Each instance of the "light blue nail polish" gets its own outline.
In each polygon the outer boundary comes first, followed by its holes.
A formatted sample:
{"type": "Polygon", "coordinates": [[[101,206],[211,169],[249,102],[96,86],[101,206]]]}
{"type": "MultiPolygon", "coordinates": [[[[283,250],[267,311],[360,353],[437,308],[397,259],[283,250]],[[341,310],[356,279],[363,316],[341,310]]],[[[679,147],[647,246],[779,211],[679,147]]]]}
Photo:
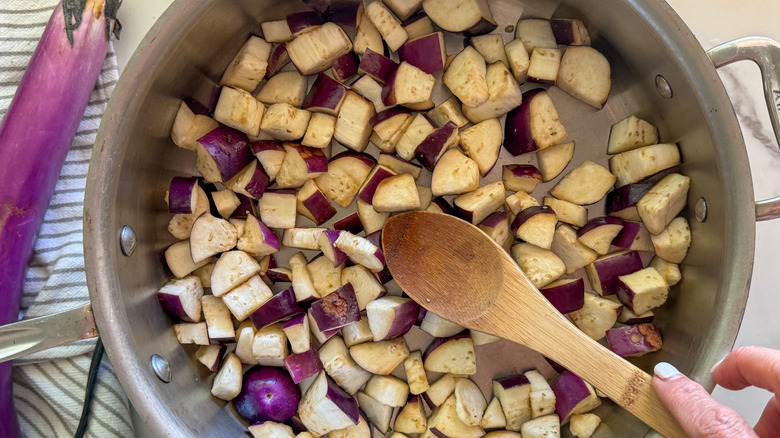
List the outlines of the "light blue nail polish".
{"type": "Polygon", "coordinates": [[[664,380],[669,380],[681,375],[680,371],[678,370],[672,365],[666,362],[660,362],[654,366],[654,375],[655,375],[664,380]]]}

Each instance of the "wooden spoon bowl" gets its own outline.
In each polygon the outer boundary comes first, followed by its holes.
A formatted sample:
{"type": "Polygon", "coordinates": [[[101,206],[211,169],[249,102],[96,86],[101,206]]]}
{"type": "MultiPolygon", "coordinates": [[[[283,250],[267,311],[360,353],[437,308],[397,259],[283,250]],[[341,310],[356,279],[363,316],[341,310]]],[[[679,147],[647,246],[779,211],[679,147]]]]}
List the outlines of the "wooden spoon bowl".
{"type": "Polygon", "coordinates": [[[388,267],[399,286],[413,299],[430,311],[465,327],[489,333],[524,345],[557,362],[593,385],[618,404],[667,437],[682,437],[686,436],[677,422],[658,398],[652,386],[651,376],[605,348],[583,333],[551,305],[532,284],[509,254],[478,228],[454,216],[428,212],[410,212],[391,217],[385,225],[382,235],[383,250],[388,267]]]}

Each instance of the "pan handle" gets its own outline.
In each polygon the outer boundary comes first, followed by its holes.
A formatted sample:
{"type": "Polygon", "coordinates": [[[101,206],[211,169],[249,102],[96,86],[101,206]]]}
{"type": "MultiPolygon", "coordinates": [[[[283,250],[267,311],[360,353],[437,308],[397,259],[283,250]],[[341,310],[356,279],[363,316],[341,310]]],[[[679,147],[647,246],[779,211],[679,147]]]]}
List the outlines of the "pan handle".
{"type": "MultiPolygon", "coordinates": [[[[765,99],[771,122],[778,145],[780,145],[780,43],[772,39],[764,37],[751,36],[730,41],[717,46],[707,51],[708,55],[716,68],[738,61],[749,60],[757,64],[761,72],[764,88],[765,99]]],[[[756,202],[756,220],[760,221],[780,218],[780,197],[773,198],[756,202]]]]}
{"type": "Polygon", "coordinates": [[[98,336],[91,305],[88,303],[79,307],[58,313],[0,326],[0,363],[22,356],[82,339],[92,338],[98,336]]]}

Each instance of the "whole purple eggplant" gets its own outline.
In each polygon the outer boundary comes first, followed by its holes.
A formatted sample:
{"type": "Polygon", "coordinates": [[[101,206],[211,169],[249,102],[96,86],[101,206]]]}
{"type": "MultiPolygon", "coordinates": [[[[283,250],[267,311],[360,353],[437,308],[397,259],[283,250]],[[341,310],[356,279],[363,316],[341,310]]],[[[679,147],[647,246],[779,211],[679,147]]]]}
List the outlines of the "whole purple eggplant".
{"type": "MultiPolygon", "coordinates": [[[[26,265],[32,252],[36,236],[53,193],[61,169],[102,67],[108,48],[108,39],[114,26],[115,14],[122,0],[82,0],[61,2],[57,5],[18,88],[0,130],[0,264],[0,282],[3,296],[0,302],[0,325],[17,321],[26,265]]],[[[20,434],[13,403],[11,373],[11,362],[0,364],[0,437],[16,437],[20,434]]]]}

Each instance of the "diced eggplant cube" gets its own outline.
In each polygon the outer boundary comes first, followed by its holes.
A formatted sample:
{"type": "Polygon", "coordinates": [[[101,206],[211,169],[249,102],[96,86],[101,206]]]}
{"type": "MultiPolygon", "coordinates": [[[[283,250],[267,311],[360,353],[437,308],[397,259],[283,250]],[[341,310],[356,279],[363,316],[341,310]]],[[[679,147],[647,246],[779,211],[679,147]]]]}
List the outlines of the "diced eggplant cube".
{"type": "Polygon", "coordinates": [[[505,63],[497,61],[487,65],[486,78],[488,89],[488,99],[484,102],[476,106],[471,106],[464,103],[462,109],[465,116],[474,123],[478,123],[491,118],[497,118],[506,114],[513,109],[521,105],[522,101],[522,93],[519,85],[513,77],[505,63]]]}
{"type": "Polygon", "coordinates": [[[562,314],[566,314],[578,310],[584,306],[584,282],[581,277],[576,279],[563,279],[557,280],[540,289],[541,294],[562,314]]]}
{"type": "Polygon", "coordinates": [[[252,154],[246,134],[226,126],[220,126],[198,139],[198,144],[196,148],[198,170],[206,182],[223,182],[231,179],[251,162],[252,154]]]}
{"type": "Polygon", "coordinates": [[[567,166],[573,157],[575,142],[567,142],[541,149],[537,151],[537,159],[539,168],[544,182],[550,181],[558,176],[567,166]]]}
{"type": "Polygon", "coordinates": [[[631,115],[613,125],[611,128],[607,151],[608,154],[615,154],[645,146],[657,144],[659,139],[657,127],[648,122],[633,115],[631,115]]]}
{"type": "Polygon", "coordinates": [[[282,72],[271,77],[261,89],[256,96],[257,100],[265,104],[271,105],[279,103],[285,103],[295,107],[301,107],[305,98],[308,84],[307,78],[296,71],[291,71],[287,72],[282,72]]]}
{"type": "Polygon", "coordinates": [[[687,196],[691,181],[689,177],[676,173],[671,173],[663,178],[648,191],[636,204],[637,211],[644,225],[651,234],[660,234],[674,218],[680,213],[687,203],[687,196]]]}
{"type": "Polygon", "coordinates": [[[552,387],[556,397],[556,413],[562,424],[566,423],[572,415],[587,412],[602,404],[591,385],[578,376],[568,371],[564,371],[556,381],[552,387]]]}
{"type": "Polygon", "coordinates": [[[342,84],[325,74],[320,73],[315,80],[303,103],[302,108],[314,112],[319,112],[333,116],[337,116],[343,103],[347,93],[347,88],[342,84]]]}
{"type": "Polygon", "coordinates": [[[184,323],[173,324],[173,329],[179,343],[182,344],[192,344],[205,346],[210,344],[208,333],[208,328],[206,322],[194,323],[182,322],[184,323]]]}
{"type": "Polygon", "coordinates": [[[691,234],[688,222],[684,217],[677,217],[659,234],[650,236],[657,256],[670,263],[682,263],[686,256],[691,242],[691,234]]]}
{"type": "Polygon", "coordinates": [[[301,353],[294,353],[287,356],[284,360],[284,364],[294,383],[299,383],[304,380],[319,373],[323,368],[317,353],[314,349],[310,349],[301,353]]]}
{"type": "Polygon", "coordinates": [[[374,342],[405,335],[411,328],[414,323],[419,312],[419,305],[415,302],[408,298],[393,296],[385,296],[372,301],[366,305],[366,312],[374,342]]]}
{"type": "Polygon", "coordinates": [[[270,228],[294,228],[297,211],[297,199],[295,190],[267,190],[258,203],[261,221],[270,228]]]}
{"type": "Polygon", "coordinates": [[[380,341],[365,342],[353,346],[349,348],[349,353],[357,364],[363,369],[373,374],[388,375],[409,356],[410,352],[408,347],[403,337],[393,339],[380,341]]]}
{"type": "Polygon", "coordinates": [[[513,257],[528,278],[535,287],[539,288],[551,283],[565,273],[566,269],[566,265],[554,252],[534,245],[529,243],[520,243],[512,246],[511,251],[513,257]]]}
{"type": "Polygon", "coordinates": [[[598,109],[602,108],[608,97],[611,87],[611,70],[609,62],[599,51],[588,46],[569,46],[562,56],[555,85],[563,91],[576,98],[598,109]]]}
{"type": "Polygon", "coordinates": [[[219,123],[207,115],[201,114],[195,114],[186,101],[182,101],[173,123],[171,134],[172,141],[178,146],[182,148],[195,151],[197,144],[197,140],[201,137],[219,126],[219,123]]]}
{"type": "Polygon", "coordinates": [[[334,336],[322,345],[319,350],[319,357],[328,376],[330,377],[349,394],[354,394],[373,376],[369,372],[359,366],[352,357],[343,340],[339,336],[334,336]]]}
{"type": "Polygon", "coordinates": [[[606,333],[606,337],[610,350],[622,357],[638,357],[648,353],[660,350],[662,346],[662,340],[659,332],[656,326],[651,323],[639,324],[610,329],[606,333]]]}
{"type": "Polygon", "coordinates": [[[354,39],[353,48],[354,52],[363,56],[368,48],[377,53],[384,53],[384,45],[381,33],[378,30],[367,16],[366,17],[365,10],[358,26],[356,35],[354,39]]]}
{"type": "Polygon", "coordinates": [[[579,269],[584,267],[597,259],[598,255],[597,253],[580,242],[577,238],[576,231],[569,225],[564,224],[556,228],[551,247],[552,252],[558,256],[565,264],[567,274],[572,274],[579,269]]]}
{"type": "Polygon", "coordinates": [[[535,188],[542,180],[542,176],[539,170],[534,166],[530,164],[512,164],[510,165],[504,165],[502,169],[502,179],[507,190],[516,191],[522,191],[528,193],[532,193],[535,188]]]}
{"type": "Polygon", "coordinates": [[[473,342],[467,333],[446,338],[435,338],[431,344],[427,347],[423,355],[424,365],[426,370],[434,372],[442,372],[455,374],[470,375],[476,373],[476,360],[473,342]]]}
{"type": "Polygon", "coordinates": [[[459,98],[464,105],[475,107],[482,104],[488,100],[489,92],[487,78],[487,66],[483,57],[472,46],[466,46],[453,60],[445,72],[443,79],[444,84],[450,89],[455,96],[459,98]]]}
{"type": "Polygon", "coordinates": [[[432,21],[422,10],[416,14],[405,20],[402,25],[407,33],[409,41],[432,33],[434,32],[432,21]]]}
{"type": "Polygon", "coordinates": [[[617,283],[617,297],[624,304],[631,308],[634,313],[641,314],[661,305],[666,301],[668,294],[668,285],[662,276],[654,268],[649,267],[627,275],[619,276],[617,283]]]}
{"type": "Polygon", "coordinates": [[[263,104],[245,90],[228,87],[223,87],[214,113],[214,117],[216,121],[245,133],[245,134],[256,137],[260,132],[261,123],[264,119],[264,114],[265,108],[263,104]]]}
{"type": "MultiPolygon", "coordinates": [[[[505,206],[513,215],[517,215],[523,210],[529,207],[540,205],[537,199],[533,197],[529,194],[521,191],[509,196],[505,200],[505,206]]],[[[557,211],[555,216],[558,216],[557,211]]],[[[555,210],[554,206],[552,210],[555,210]]]]}
{"type": "Polygon", "coordinates": [[[383,85],[390,81],[400,63],[398,63],[380,53],[376,52],[369,48],[367,48],[359,64],[359,73],[366,75],[383,85]]]}
{"type": "Polygon", "coordinates": [[[205,213],[193,223],[190,236],[190,249],[193,262],[198,263],[220,253],[227,251],[236,246],[238,238],[236,229],[227,221],[221,218],[218,218],[208,213],[205,213]]]}
{"type": "Polygon", "coordinates": [[[252,351],[259,364],[263,366],[284,367],[284,360],[289,354],[287,339],[280,322],[262,328],[257,331],[253,340],[252,351]]]}
{"type": "Polygon", "coordinates": [[[232,353],[228,353],[215,377],[212,385],[211,392],[214,396],[223,400],[229,401],[236,397],[241,392],[242,384],[242,364],[236,355],[232,353]]]}
{"type": "Polygon", "coordinates": [[[203,295],[203,287],[200,280],[197,276],[188,276],[181,279],[174,279],[169,281],[159,289],[156,294],[161,306],[168,314],[185,322],[200,322],[201,318],[201,304],[200,300],[203,295]]]}
{"type": "Polygon", "coordinates": [[[385,85],[382,93],[383,103],[388,106],[415,104],[428,101],[431,97],[435,83],[435,79],[432,75],[409,63],[404,61],[395,70],[385,85]]]}
{"type": "Polygon", "coordinates": [[[545,90],[541,89],[535,89],[523,93],[521,105],[508,113],[506,118],[504,140],[504,147],[514,156],[553,146],[566,139],[568,134],[560,119],[554,103],[545,90]]]}
{"type": "Polygon", "coordinates": [[[669,287],[676,285],[682,278],[679,265],[675,263],[671,263],[656,256],[650,262],[648,266],[656,269],[666,281],[669,287]]]}
{"type": "Polygon", "coordinates": [[[312,113],[307,110],[297,108],[285,102],[274,104],[268,107],[262,120],[260,127],[264,132],[279,140],[290,141],[298,140],[302,138],[306,132],[312,113]]]}
{"type": "Polygon", "coordinates": [[[259,275],[255,275],[242,284],[236,287],[222,297],[224,303],[231,313],[238,321],[242,321],[246,319],[264,303],[270,299],[273,295],[270,288],[265,284],[259,275]]]}
{"type": "Polygon", "coordinates": [[[605,255],[608,251],[613,241],[622,230],[624,226],[621,220],[614,217],[605,216],[592,219],[584,226],[577,231],[578,240],[586,246],[594,250],[600,255],[605,255]]]}
{"type": "Polygon", "coordinates": [[[529,67],[527,73],[527,79],[528,81],[551,85],[556,83],[556,79],[559,75],[559,69],[561,65],[561,51],[556,48],[546,48],[536,47],[530,53],[529,67]]]}
{"type": "Polygon", "coordinates": [[[614,326],[621,311],[621,304],[611,300],[603,298],[591,293],[585,293],[584,300],[582,308],[569,314],[575,324],[584,333],[595,340],[599,340],[604,338],[606,331],[614,326]]]}
{"type": "Polygon", "coordinates": [[[505,198],[505,188],[502,182],[498,181],[481,187],[474,191],[460,195],[453,200],[454,208],[458,216],[476,225],[481,222],[500,207],[503,203],[505,198]]]}
{"type": "Polygon", "coordinates": [[[252,256],[243,251],[238,250],[234,250],[223,253],[217,261],[211,275],[211,291],[214,296],[220,297],[260,272],[260,265],[252,256]]]}
{"type": "Polygon", "coordinates": [[[446,399],[431,415],[428,422],[428,427],[431,432],[431,435],[439,437],[450,437],[454,436],[461,437],[480,437],[484,435],[484,431],[478,426],[472,426],[461,421],[458,415],[457,397],[453,394],[446,399]]]}
{"type": "Polygon", "coordinates": [[[332,158],[328,164],[327,172],[316,178],[315,182],[325,195],[342,207],[347,207],[351,202],[371,173],[375,163],[372,157],[366,154],[352,152],[348,151],[340,154],[332,158]]]}
{"type": "Polygon", "coordinates": [[[272,49],[272,45],[261,38],[253,35],[245,43],[233,59],[223,75],[219,85],[234,87],[242,89],[248,92],[252,92],[262,80],[266,73],[267,64],[272,49]]]}
{"type": "Polygon", "coordinates": [[[427,420],[421,397],[415,395],[411,397],[404,407],[398,414],[393,424],[393,430],[399,433],[409,434],[424,433],[427,428],[427,420]]]}
{"type": "Polygon", "coordinates": [[[236,339],[230,312],[221,299],[211,295],[204,295],[201,299],[201,305],[203,310],[204,318],[208,328],[208,333],[209,339],[211,344],[222,343],[228,343],[235,342],[236,339]]]}
{"type": "Polygon", "coordinates": [[[342,429],[359,422],[359,409],[356,400],[334,383],[323,370],[318,376],[303,396],[299,404],[298,415],[304,426],[312,433],[318,435],[323,435],[334,430],[342,429]]]}
{"type": "Polygon", "coordinates": [[[523,437],[534,438],[560,438],[560,420],[557,415],[551,414],[532,419],[526,422],[521,425],[521,434],[523,437]]]}
{"type": "Polygon", "coordinates": [[[591,287],[601,296],[614,295],[617,291],[617,280],[619,276],[626,275],[636,272],[643,269],[642,261],[638,252],[624,250],[601,256],[585,267],[586,271],[591,287]]]}
{"type": "Polygon", "coordinates": [[[375,113],[375,108],[372,103],[354,92],[348,91],[339,111],[334,134],[334,139],[344,146],[359,152],[361,152],[367,147],[372,128],[369,122],[375,113]]]}
{"type": "Polygon", "coordinates": [[[625,185],[638,182],[652,175],[680,164],[680,153],[676,144],[656,144],[635,149],[618,154],[610,158],[609,163],[611,172],[617,177],[616,186],[618,188],[625,185]]]}
{"type": "Polygon", "coordinates": [[[323,331],[339,328],[361,319],[360,312],[354,290],[351,284],[347,284],[324,296],[320,299],[312,303],[310,310],[312,316],[317,322],[319,329],[323,331]]]}
{"type": "Polygon", "coordinates": [[[207,258],[197,263],[193,261],[190,249],[190,244],[189,240],[183,240],[173,244],[166,249],[165,254],[166,264],[173,275],[178,278],[183,278],[187,276],[197,269],[209,263],[211,259],[207,258]]]}
{"type": "Polygon", "coordinates": [[[408,36],[398,20],[380,1],[375,1],[368,4],[365,8],[365,14],[373,24],[382,36],[391,52],[395,52],[408,38],[408,36]]]}
{"type": "Polygon", "coordinates": [[[548,206],[538,206],[527,208],[518,213],[513,222],[511,228],[515,237],[529,243],[545,249],[550,249],[552,244],[558,220],[552,208],[548,206]]]}
{"type": "Polygon", "coordinates": [[[302,75],[309,75],[321,72],[330,67],[335,60],[352,50],[352,43],[344,31],[334,23],[327,22],[314,30],[303,34],[286,44],[287,50],[291,60],[302,75]]]}
{"type": "Polygon", "coordinates": [[[425,12],[437,26],[446,31],[457,33],[463,33],[469,35],[479,35],[488,33],[495,29],[497,26],[487,0],[423,0],[423,8],[425,12]]]}
{"type": "Polygon", "coordinates": [[[575,414],[570,417],[570,423],[569,427],[572,434],[577,438],[591,438],[591,437],[601,422],[601,419],[596,414],[590,413],[586,413],[584,414],[575,414]]]}
{"type": "Polygon", "coordinates": [[[401,46],[398,51],[399,59],[416,67],[428,74],[433,74],[444,70],[444,65],[446,56],[446,52],[444,42],[444,35],[440,32],[435,32],[415,39],[411,39],[401,46]]]}
{"type": "Polygon", "coordinates": [[[650,233],[641,222],[623,221],[623,228],[617,236],[613,239],[612,245],[621,248],[638,251],[649,252],[653,252],[654,248],[652,242],[650,233]]]}
{"type": "Polygon", "coordinates": [[[273,43],[281,43],[291,41],[293,38],[292,34],[286,19],[281,20],[269,21],[260,23],[266,41],[273,43]]]}
{"type": "Polygon", "coordinates": [[[551,19],[550,21],[553,33],[555,37],[557,44],[569,46],[569,45],[578,46],[582,45],[587,46],[591,44],[591,39],[587,29],[582,21],[575,19],[551,19]]]}
{"type": "Polygon", "coordinates": [[[557,49],[557,44],[550,21],[548,20],[531,18],[519,20],[516,27],[515,36],[524,42],[526,50],[531,53],[535,47],[557,49]]]}
{"type": "Polygon", "coordinates": [[[451,195],[458,195],[476,190],[479,186],[479,167],[477,162],[466,156],[456,149],[451,149],[442,155],[435,167],[433,171],[431,183],[432,194],[436,196],[451,195]]]}
{"type": "Polygon", "coordinates": [[[304,313],[304,309],[297,304],[292,288],[288,288],[276,294],[257,309],[250,317],[255,327],[261,328],[277,322],[285,320],[304,313]]]}
{"type": "Polygon", "coordinates": [[[602,166],[591,161],[587,160],[570,172],[554,187],[549,192],[557,198],[577,204],[582,205],[587,205],[595,203],[602,199],[615,183],[616,177],[608,170],[602,166]]]}
{"type": "Polygon", "coordinates": [[[522,373],[517,375],[506,377],[499,380],[494,380],[492,386],[494,397],[498,399],[502,408],[506,423],[506,429],[512,431],[520,431],[521,425],[532,418],[530,401],[531,387],[530,381],[522,373]]]}

